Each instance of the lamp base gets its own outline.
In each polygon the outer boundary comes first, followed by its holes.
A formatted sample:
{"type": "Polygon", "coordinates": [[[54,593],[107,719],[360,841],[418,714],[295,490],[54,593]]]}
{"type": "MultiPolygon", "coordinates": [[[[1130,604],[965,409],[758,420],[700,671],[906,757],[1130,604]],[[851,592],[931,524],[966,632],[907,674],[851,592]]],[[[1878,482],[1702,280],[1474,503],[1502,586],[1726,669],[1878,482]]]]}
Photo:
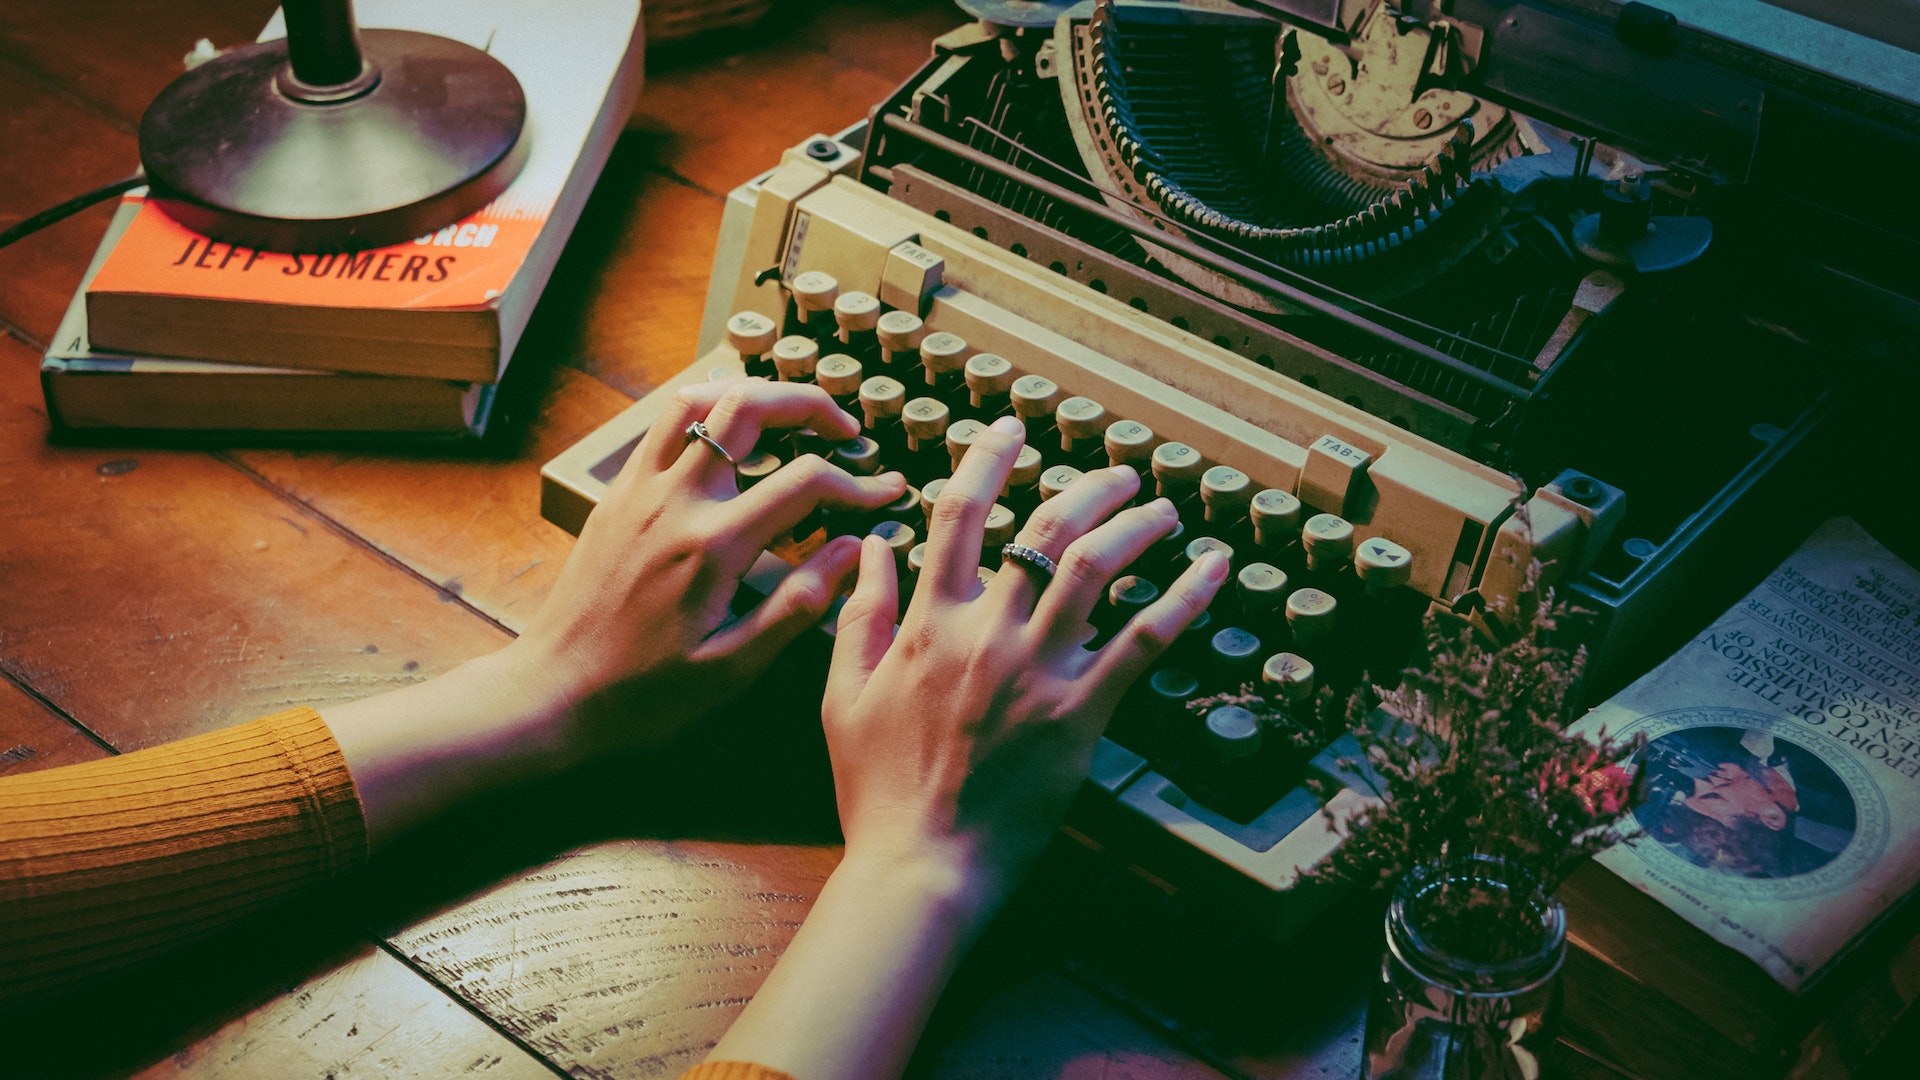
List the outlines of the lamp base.
{"type": "Polygon", "coordinates": [[[526,160],[525,97],[513,74],[493,56],[454,40],[411,31],[371,29],[359,31],[366,67],[361,77],[339,87],[307,87],[292,76],[285,39],[235,49],[184,74],[160,93],[142,119],[138,144],[154,199],[182,225],[224,242],[262,250],[321,253],[386,246],[430,233],[484,207],[510,184],[526,160]]]}

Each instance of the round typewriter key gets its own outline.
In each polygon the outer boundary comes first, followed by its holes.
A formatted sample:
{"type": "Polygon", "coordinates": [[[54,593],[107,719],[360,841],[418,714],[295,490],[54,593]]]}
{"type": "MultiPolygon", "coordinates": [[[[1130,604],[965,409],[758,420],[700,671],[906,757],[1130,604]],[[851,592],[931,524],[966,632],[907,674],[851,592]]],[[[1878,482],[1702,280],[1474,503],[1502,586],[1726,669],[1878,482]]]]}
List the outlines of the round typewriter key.
{"type": "Polygon", "coordinates": [[[1305,588],[1296,591],[1289,596],[1286,603],[1286,618],[1294,641],[1298,644],[1308,644],[1324,636],[1333,629],[1336,619],[1337,600],[1331,595],[1318,589],[1305,588]]]}
{"type": "Polygon", "coordinates": [[[1356,572],[1370,593],[1404,585],[1410,580],[1412,567],[1411,553],[1404,547],[1384,537],[1375,536],[1365,539],[1357,546],[1354,559],[1356,572]]]}
{"type": "Polygon", "coordinates": [[[1036,375],[1026,375],[1015,379],[1010,390],[1010,400],[1016,414],[1027,420],[1051,420],[1061,399],[1061,388],[1050,379],[1036,375]]]}
{"type": "Polygon", "coordinates": [[[883,519],[899,521],[906,524],[921,519],[921,491],[909,484],[900,497],[880,509],[879,513],[883,519]]]}
{"type": "Polygon", "coordinates": [[[1115,580],[1108,588],[1107,598],[1111,613],[1109,630],[1116,630],[1135,614],[1142,610],[1160,597],[1161,591],[1154,582],[1136,575],[1127,575],[1115,580]]]}
{"type": "Polygon", "coordinates": [[[877,441],[865,436],[859,436],[835,447],[831,453],[829,461],[850,473],[858,475],[875,475],[881,470],[880,451],[877,441]]]}
{"type": "Polygon", "coordinates": [[[851,291],[839,295],[833,304],[834,317],[843,334],[876,330],[881,316],[881,306],[877,298],[868,293],[860,291],[851,291]]]}
{"type": "Polygon", "coordinates": [[[963,369],[969,348],[965,340],[954,334],[946,332],[936,332],[926,336],[920,344],[920,359],[926,373],[927,385],[950,386],[963,369]]]}
{"type": "Polygon", "coordinates": [[[1309,570],[1336,569],[1351,558],[1354,548],[1353,526],[1346,520],[1334,514],[1322,513],[1309,518],[1302,530],[1301,538],[1309,570]]]}
{"type": "Polygon", "coordinates": [[[896,357],[910,364],[918,362],[918,350],[927,332],[922,320],[910,312],[895,310],[881,315],[876,324],[877,337],[882,349],[881,359],[884,364],[895,363],[896,357]]]}
{"type": "Polygon", "coordinates": [[[1080,470],[1067,465],[1057,465],[1043,470],[1039,480],[1039,493],[1042,501],[1049,499],[1060,493],[1074,480],[1084,474],[1080,470]]]}
{"type": "Polygon", "coordinates": [[[1270,616],[1279,611],[1283,605],[1288,581],[1286,573],[1273,565],[1263,562],[1253,562],[1242,568],[1236,578],[1236,587],[1243,611],[1256,618],[1270,616]]]}
{"type": "Polygon", "coordinates": [[[1186,561],[1190,563],[1196,563],[1209,552],[1219,552],[1231,562],[1234,556],[1233,547],[1216,537],[1203,535],[1195,537],[1188,542],[1183,549],[1186,561]]]}
{"type": "Polygon", "coordinates": [[[728,343],[746,359],[750,357],[757,358],[771,350],[779,336],[777,323],[758,312],[749,310],[739,312],[730,317],[726,325],[728,343]]]}
{"type": "Polygon", "coordinates": [[[1176,520],[1171,529],[1151,546],[1146,554],[1134,565],[1155,570],[1164,570],[1173,577],[1186,570],[1188,563],[1185,557],[1186,545],[1194,538],[1183,520],[1176,520]]]}
{"type": "Polygon", "coordinates": [[[1205,508],[1205,518],[1210,522],[1231,524],[1246,516],[1254,493],[1251,478],[1241,470],[1222,465],[1207,469],[1201,477],[1200,492],[1205,508]]]}
{"type": "Polygon", "coordinates": [[[1248,509],[1255,532],[1256,543],[1264,549],[1273,550],[1286,546],[1297,533],[1302,506],[1300,500],[1292,494],[1270,487],[1255,494],[1248,509]]]}
{"type": "Polygon", "coordinates": [[[928,549],[928,545],[924,542],[920,542],[913,545],[906,557],[905,565],[909,574],[917,578],[923,568],[928,549]]]}
{"type": "Polygon", "coordinates": [[[888,545],[900,566],[905,568],[910,551],[918,544],[916,530],[904,523],[892,520],[887,520],[879,523],[870,530],[871,535],[880,536],[888,545]]]}
{"type": "Polygon", "coordinates": [[[820,358],[815,366],[815,382],[838,400],[857,399],[863,380],[863,369],[861,363],[853,357],[843,353],[837,353],[820,358]]]}
{"type": "Polygon", "coordinates": [[[1244,707],[1228,705],[1213,709],[1206,715],[1205,726],[1209,746],[1221,757],[1228,760],[1244,759],[1257,753],[1261,746],[1261,730],[1256,715],[1244,707]]]}
{"type": "Polygon", "coordinates": [[[1217,679],[1228,689],[1234,689],[1256,678],[1263,649],[1260,639],[1249,631],[1236,627],[1224,627],[1211,637],[1211,658],[1217,679]]]}
{"type": "Polygon", "coordinates": [[[1000,503],[995,503],[990,509],[986,518],[982,548],[997,558],[1002,547],[1013,541],[1017,525],[1016,517],[1011,509],[1000,503]]]}
{"type": "Polygon", "coordinates": [[[1197,491],[1204,468],[1204,463],[1197,451],[1182,442],[1165,442],[1153,450],[1152,469],[1158,495],[1180,502],[1191,496],[1197,491]]]}
{"type": "Polygon", "coordinates": [[[1178,721],[1185,716],[1187,703],[1199,692],[1199,680],[1189,671],[1176,667],[1166,667],[1153,672],[1148,678],[1148,691],[1149,707],[1165,721],[1178,721]]]}
{"type": "Polygon", "coordinates": [[[1282,652],[1268,657],[1262,667],[1262,680],[1266,694],[1292,702],[1306,700],[1311,696],[1314,686],[1315,671],[1312,663],[1299,655],[1289,652],[1282,652]]]}
{"type": "Polygon", "coordinates": [[[773,473],[783,465],[779,458],[769,453],[755,451],[741,458],[736,467],[736,478],[739,489],[744,491],[773,473]]]}
{"type": "Polygon", "coordinates": [[[818,345],[812,338],[796,335],[789,335],[778,340],[773,347],[772,357],[781,381],[794,382],[813,382],[819,354],[818,345]]]}
{"type": "Polygon", "coordinates": [[[903,426],[910,440],[910,449],[919,450],[926,443],[944,444],[950,421],[950,409],[945,403],[936,398],[922,396],[913,399],[905,405],[902,415],[903,426]]]}
{"type": "Polygon", "coordinates": [[[949,425],[946,432],[946,444],[954,468],[958,467],[965,454],[979,437],[988,430],[987,425],[975,420],[968,419],[958,421],[949,425]]]}
{"type": "Polygon", "coordinates": [[[790,290],[796,305],[805,318],[816,312],[824,312],[832,310],[839,293],[838,281],[831,275],[820,271],[806,271],[797,275],[790,284],[790,290]]]}
{"type": "Polygon", "coordinates": [[[1118,420],[1108,425],[1104,434],[1104,445],[1110,466],[1129,465],[1144,473],[1150,466],[1154,448],[1155,436],[1151,428],[1136,421],[1128,420],[1118,420]]]}
{"type": "Polygon", "coordinates": [[[1069,398],[1054,410],[1054,423],[1060,426],[1060,449],[1073,451],[1073,444],[1084,438],[1100,438],[1106,431],[1106,408],[1090,398],[1069,398]]]}
{"type": "Polygon", "coordinates": [[[1000,355],[991,353],[978,353],[967,359],[964,366],[965,381],[969,389],[971,404],[977,408],[997,403],[1005,404],[1015,379],[1011,363],[1000,355]]]}
{"type": "Polygon", "coordinates": [[[889,421],[899,418],[905,401],[905,387],[897,380],[884,376],[873,376],[863,382],[860,389],[860,403],[866,419],[866,427],[870,430],[877,429],[889,421]]]}
{"type": "Polygon", "coordinates": [[[946,478],[937,478],[927,482],[921,489],[920,496],[920,502],[923,515],[930,522],[934,504],[946,482],[946,478]]]}
{"type": "Polygon", "coordinates": [[[1023,445],[1017,453],[1015,462],[1007,483],[1007,492],[1031,492],[1040,479],[1043,467],[1042,456],[1039,450],[1033,446],[1023,445]]]}

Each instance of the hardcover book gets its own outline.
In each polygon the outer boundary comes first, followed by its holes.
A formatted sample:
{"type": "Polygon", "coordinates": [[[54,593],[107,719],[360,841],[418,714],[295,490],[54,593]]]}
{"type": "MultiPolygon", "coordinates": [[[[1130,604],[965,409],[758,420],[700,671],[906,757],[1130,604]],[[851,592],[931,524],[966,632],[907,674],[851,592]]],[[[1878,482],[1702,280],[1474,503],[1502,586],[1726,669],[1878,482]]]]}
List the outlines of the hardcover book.
{"type": "MultiPolygon", "coordinates": [[[[119,353],[486,382],[498,380],[629,112],[641,79],[644,38],[637,0],[577,0],[557,9],[505,0],[361,0],[356,6],[360,25],[434,32],[487,50],[515,73],[526,96],[529,154],[522,172],[497,200],[463,221],[392,247],[338,254],[273,253],[220,243],[190,231],[136,195],[128,198],[138,212],[86,291],[87,314],[95,347],[119,353]]],[[[277,12],[260,39],[284,36],[283,19],[277,12]]]]}
{"type": "Polygon", "coordinates": [[[138,204],[123,204],[117,212],[42,361],[41,378],[50,417],[58,430],[84,434],[118,433],[254,436],[264,432],[293,438],[347,432],[415,438],[475,438],[483,436],[495,396],[493,385],[428,378],[395,377],[129,355],[96,350],[90,340],[84,297],[85,287],[136,214],[138,204]]]}
{"type": "Polygon", "coordinates": [[[1828,1053],[1864,1053],[1920,990],[1908,898],[1920,880],[1920,575],[1849,520],[1831,519],[1745,598],[1664,663],[1582,719],[1577,729],[1647,737],[1636,764],[1649,794],[1634,815],[1643,835],[1603,852],[1563,889],[1576,955],[1569,960],[1570,1026],[1587,1029],[1607,1057],[1636,1059],[1641,1075],[1777,1075],[1825,1044],[1828,1053]],[[1666,1026],[1674,1039],[1688,1039],[1687,1026],[1705,1027],[1691,1052],[1677,1055],[1648,1034],[1666,1026]],[[1686,1017],[1661,1016],[1663,1000],[1686,1010],[1686,1017]],[[1864,1000],[1885,1016],[1860,1016],[1864,1000]]]}

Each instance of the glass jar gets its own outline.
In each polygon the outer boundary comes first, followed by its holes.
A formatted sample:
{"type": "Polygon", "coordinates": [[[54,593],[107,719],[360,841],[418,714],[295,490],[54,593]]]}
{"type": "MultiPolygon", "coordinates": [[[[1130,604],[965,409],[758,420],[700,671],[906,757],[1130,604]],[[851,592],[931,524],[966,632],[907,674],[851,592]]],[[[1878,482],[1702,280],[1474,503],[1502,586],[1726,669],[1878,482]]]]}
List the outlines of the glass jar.
{"type": "Polygon", "coordinates": [[[1561,1002],[1559,975],[1566,948],[1564,909],[1524,868],[1501,858],[1478,855],[1414,868],[1395,889],[1386,918],[1386,947],[1369,1002],[1364,1076],[1382,1080],[1536,1080],[1557,1031],[1561,1002]]]}

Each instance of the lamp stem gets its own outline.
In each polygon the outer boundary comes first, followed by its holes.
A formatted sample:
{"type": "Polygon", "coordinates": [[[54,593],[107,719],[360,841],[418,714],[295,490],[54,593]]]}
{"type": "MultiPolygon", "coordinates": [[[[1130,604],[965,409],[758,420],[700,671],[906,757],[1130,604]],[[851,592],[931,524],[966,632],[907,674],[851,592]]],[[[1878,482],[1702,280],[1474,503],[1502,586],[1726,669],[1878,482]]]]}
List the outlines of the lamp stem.
{"type": "Polygon", "coordinates": [[[289,55],[294,75],[300,82],[315,88],[335,87],[352,82],[361,76],[363,63],[351,0],[283,0],[289,55]]]}

